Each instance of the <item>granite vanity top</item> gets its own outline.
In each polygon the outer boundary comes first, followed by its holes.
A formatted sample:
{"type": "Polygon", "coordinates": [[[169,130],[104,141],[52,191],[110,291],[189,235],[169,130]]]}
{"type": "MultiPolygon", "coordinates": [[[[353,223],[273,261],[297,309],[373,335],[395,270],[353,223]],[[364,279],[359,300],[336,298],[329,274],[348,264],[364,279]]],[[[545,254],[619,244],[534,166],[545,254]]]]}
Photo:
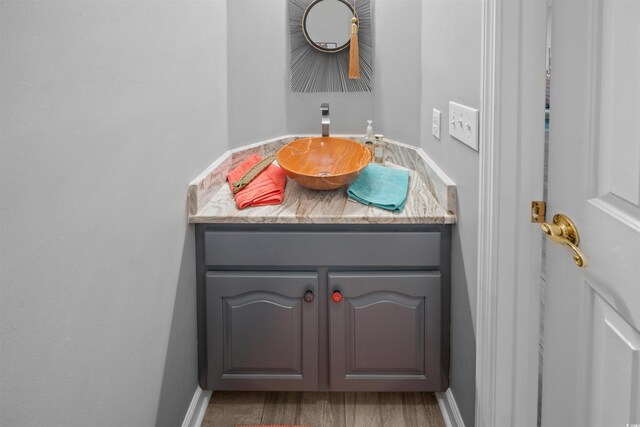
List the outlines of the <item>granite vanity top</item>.
{"type": "MultiPolygon", "coordinates": [[[[385,160],[391,166],[396,165],[410,170],[410,188],[404,209],[400,212],[393,212],[365,205],[349,200],[345,188],[328,191],[310,190],[288,178],[282,205],[277,205],[237,209],[229,185],[225,180],[227,173],[253,153],[264,157],[275,153],[282,146],[293,140],[307,135],[280,137],[226,152],[215,162],[192,181],[189,187],[189,223],[264,223],[366,224],[379,223],[402,224],[450,224],[456,222],[456,186],[446,175],[421,149],[394,141],[386,139],[387,145],[385,160]]],[[[358,140],[360,136],[342,136],[358,140]]]]}

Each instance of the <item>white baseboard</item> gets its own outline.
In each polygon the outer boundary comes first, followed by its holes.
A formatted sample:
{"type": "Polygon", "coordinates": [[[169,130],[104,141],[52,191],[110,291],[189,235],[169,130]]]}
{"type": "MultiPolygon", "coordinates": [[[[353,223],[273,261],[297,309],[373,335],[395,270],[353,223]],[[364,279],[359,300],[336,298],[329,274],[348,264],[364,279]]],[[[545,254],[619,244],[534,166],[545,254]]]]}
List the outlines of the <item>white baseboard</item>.
{"type": "Polygon", "coordinates": [[[456,402],[450,388],[443,392],[435,393],[446,427],[465,427],[465,425],[456,402]]]}
{"type": "Polygon", "coordinates": [[[202,423],[212,392],[209,390],[203,390],[198,386],[194,393],[193,397],[184,419],[181,427],[200,427],[202,423]]]}

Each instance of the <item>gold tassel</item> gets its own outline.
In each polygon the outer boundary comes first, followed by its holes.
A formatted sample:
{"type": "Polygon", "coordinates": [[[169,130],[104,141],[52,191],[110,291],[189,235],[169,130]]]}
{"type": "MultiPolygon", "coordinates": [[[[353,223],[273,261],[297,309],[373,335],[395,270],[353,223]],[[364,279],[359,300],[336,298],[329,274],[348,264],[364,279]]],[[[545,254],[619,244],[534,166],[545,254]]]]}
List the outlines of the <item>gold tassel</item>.
{"type": "Polygon", "coordinates": [[[350,43],[349,68],[349,79],[360,79],[359,51],[358,40],[358,21],[355,15],[352,19],[352,25],[350,43]]]}

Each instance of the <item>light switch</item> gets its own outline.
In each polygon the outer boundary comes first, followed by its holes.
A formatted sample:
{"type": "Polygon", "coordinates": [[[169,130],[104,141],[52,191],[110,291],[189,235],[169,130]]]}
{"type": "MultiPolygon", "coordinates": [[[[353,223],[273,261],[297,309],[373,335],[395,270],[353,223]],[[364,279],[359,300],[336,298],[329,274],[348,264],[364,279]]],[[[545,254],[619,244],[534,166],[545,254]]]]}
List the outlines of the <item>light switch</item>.
{"type": "Polygon", "coordinates": [[[440,130],[441,116],[441,112],[438,110],[434,108],[433,110],[432,119],[432,134],[438,139],[440,139],[440,130]]]}
{"type": "Polygon", "coordinates": [[[453,102],[449,102],[449,134],[456,139],[462,142],[478,152],[478,110],[453,102]]]}

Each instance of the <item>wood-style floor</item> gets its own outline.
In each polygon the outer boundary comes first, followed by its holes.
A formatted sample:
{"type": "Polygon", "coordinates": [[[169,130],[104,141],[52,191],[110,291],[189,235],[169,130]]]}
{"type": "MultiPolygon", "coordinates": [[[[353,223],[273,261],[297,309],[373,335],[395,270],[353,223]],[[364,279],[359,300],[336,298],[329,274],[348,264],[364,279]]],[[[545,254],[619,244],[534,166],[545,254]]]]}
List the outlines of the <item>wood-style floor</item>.
{"type": "Polygon", "coordinates": [[[376,393],[360,392],[356,393],[290,392],[214,392],[209,403],[202,425],[204,427],[233,427],[239,425],[274,424],[302,425],[314,427],[445,427],[434,393],[376,393]]]}

